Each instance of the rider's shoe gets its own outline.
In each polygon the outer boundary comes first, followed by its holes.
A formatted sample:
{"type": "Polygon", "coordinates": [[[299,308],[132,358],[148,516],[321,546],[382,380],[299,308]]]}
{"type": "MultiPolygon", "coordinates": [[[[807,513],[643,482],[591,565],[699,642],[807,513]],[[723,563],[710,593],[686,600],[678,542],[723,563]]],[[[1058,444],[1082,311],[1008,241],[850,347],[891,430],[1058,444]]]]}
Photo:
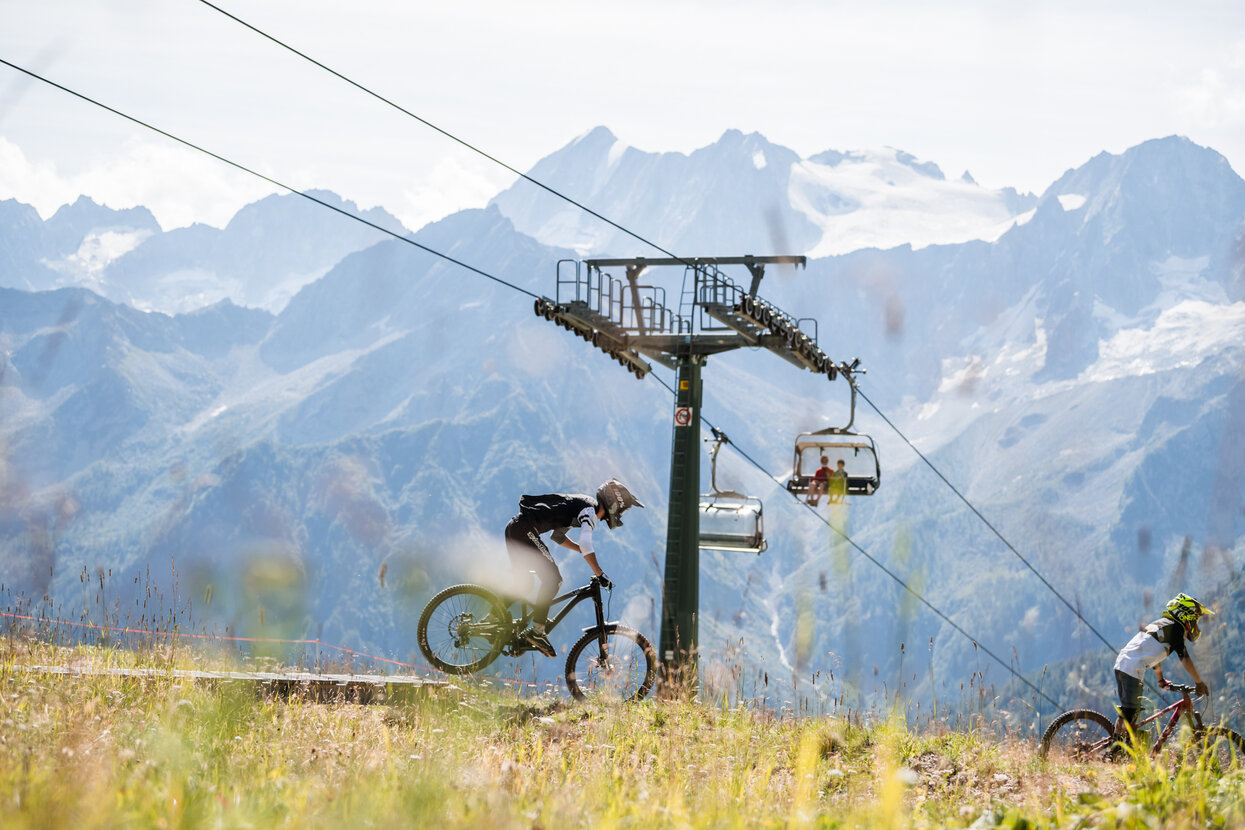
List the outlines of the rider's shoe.
{"type": "Polygon", "coordinates": [[[529,628],[523,635],[523,639],[531,646],[543,654],[548,657],[555,657],[557,654],[556,650],[544,633],[538,632],[533,628],[529,628]]]}
{"type": "Polygon", "coordinates": [[[1127,734],[1113,734],[1113,740],[1106,752],[1104,758],[1110,762],[1116,762],[1124,760],[1142,740],[1142,735],[1135,733],[1136,742],[1127,734]]]}

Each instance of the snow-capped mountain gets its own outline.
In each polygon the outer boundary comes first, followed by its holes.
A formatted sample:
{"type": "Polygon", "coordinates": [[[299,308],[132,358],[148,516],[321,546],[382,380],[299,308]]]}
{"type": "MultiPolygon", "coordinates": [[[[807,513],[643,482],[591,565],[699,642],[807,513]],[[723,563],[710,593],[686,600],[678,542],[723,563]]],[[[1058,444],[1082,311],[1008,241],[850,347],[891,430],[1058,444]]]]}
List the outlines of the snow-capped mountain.
{"type": "MultiPolygon", "coordinates": [[[[126,575],[176,561],[181,592],[201,624],[320,637],[413,657],[412,625],[424,600],[441,584],[504,569],[500,530],[522,491],[590,490],[607,474],[623,476],[650,505],[602,543],[619,589],[614,613],[656,636],[669,462],[670,396],[656,381],[637,382],[594,349],[531,314],[531,299],[375,231],[331,240],[340,217],[314,232],[298,198],[273,197],[245,210],[223,231],[162,232],[142,210],[119,215],[85,202],[46,224],[22,204],[0,208],[0,307],[0,566],[8,602],[42,602],[77,616],[83,569],[126,575]],[[195,261],[264,295],[318,273],[274,311],[244,308],[246,296],[173,315],[135,310],[103,290],[169,297],[195,261]]],[[[693,155],[638,153],[599,129],[540,163],[531,174],[681,254],[815,252],[870,215],[895,244],[814,257],[803,271],[767,275],[760,294],[820,323],[819,342],[835,359],[863,359],[862,390],[1099,630],[1121,639],[1155,595],[1176,586],[1213,596],[1234,574],[1241,556],[1245,411],[1245,279],[1242,266],[1245,184],[1217,153],[1180,138],[1159,139],[1071,170],[1038,198],[985,191],[898,152],[817,155],[812,160],[738,132],[693,155]]],[[[809,692],[817,672],[836,671],[822,692],[936,694],[943,700],[976,670],[1001,685],[1005,673],[781,490],[794,434],[846,421],[846,386],[787,367],[765,351],[716,356],[705,365],[705,416],[762,464],[772,478],[724,450],[718,482],[765,498],[770,548],[761,558],[704,555],[701,628],[706,675],[766,673],[809,692]]],[[[855,543],[1023,672],[1097,648],[1082,625],[861,400],[855,426],[877,437],[884,466],[882,490],[832,517],[855,543]]],[[[537,294],[554,294],[554,263],[581,250],[618,256],[651,254],[517,183],[485,210],[462,212],[418,231],[415,239],[537,294]]],[[[124,620],[135,597],[117,585],[108,612],[124,620]]],[[[584,575],[582,563],[564,560],[568,585],[584,575]]],[[[230,291],[205,276],[203,299],[230,291]]]]}
{"type": "MultiPolygon", "coordinates": [[[[691,153],[647,153],[622,144],[607,128],[598,127],[537,164],[529,176],[681,256],[799,254],[820,257],[867,248],[919,247],[998,237],[1037,200],[1009,189],[994,192],[978,186],[967,174],[949,182],[937,166],[895,149],[852,152],[825,151],[807,159],[758,135],[729,130],[715,144],[691,153]]],[[[522,232],[548,245],[569,248],[584,256],[650,256],[656,253],[631,236],[522,179],[492,201],[522,232]]]]}
{"type": "MultiPolygon", "coordinates": [[[[298,289],[321,276],[345,255],[376,243],[379,232],[298,195],[270,196],[240,210],[223,230],[198,224],[164,232],[146,208],[114,211],[81,196],[75,204],[64,206],[44,225],[30,207],[9,200],[0,204],[0,234],[5,250],[0,286],[37,290],[80,285],[116,301],[141,309],[176,313],[196,310],[227,299],[239,305],[278,311],[298,289]]],[[[406,233],[399,222],[381,208],[364,211],[328,192],[309,191],[308,196],[399,234],[406,233]]]]}

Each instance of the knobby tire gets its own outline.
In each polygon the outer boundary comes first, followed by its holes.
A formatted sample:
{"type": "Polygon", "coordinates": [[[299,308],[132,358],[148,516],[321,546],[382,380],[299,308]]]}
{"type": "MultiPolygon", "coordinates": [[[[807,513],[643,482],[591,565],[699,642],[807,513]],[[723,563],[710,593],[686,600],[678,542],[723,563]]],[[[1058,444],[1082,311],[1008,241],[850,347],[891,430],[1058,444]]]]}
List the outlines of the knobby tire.
{"type": "MultiPolygon", "coordinates": [[[[1078,709],[1063,713],[1054,719],[1043,734],[1040,751],[1040,756],[1044,761],[1054,746],[1070,748],[1072,757],[1081,760],[1089,760],[1088,747],[1113,734],[1113,722],[1097,711],[1086,709],[1078,709]]],[[[1105,748],[1098,754],[1105,756],[1105,748]]]]}
{"type": "Polygon", "coordinates": [[[590,629],[575,644],[567,656],[565,678],[568,689],[573,697],[580,700],[595,697],[624,701],[642,700],[652,688],[656,675],[656,655],[654,649],[644,636],[629,627],[611,624],[604,627],[608,645],[609,664],[601,666],[599,647],[601,628],[590,629]]]}
{"type": "Polygon", "coordinates": [[[465,674],[477,672],[493,662],[510,639],[512,631],[512,621],[507,607],[499,597],[479,585],[462,584],[446,588],[431,599],[423,610],[417,628],[418,644],[424,656],[436,668],[449,674],[465,674]]]}

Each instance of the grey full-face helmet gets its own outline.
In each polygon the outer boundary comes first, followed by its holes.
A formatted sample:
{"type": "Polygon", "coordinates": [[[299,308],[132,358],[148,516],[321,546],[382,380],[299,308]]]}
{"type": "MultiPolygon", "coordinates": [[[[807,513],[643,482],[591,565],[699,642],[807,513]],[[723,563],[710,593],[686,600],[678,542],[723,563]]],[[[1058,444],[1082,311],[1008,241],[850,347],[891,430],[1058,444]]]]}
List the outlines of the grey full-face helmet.
{"type": "Polygon", "coordinates": [[[645,507],[627,487],[615,478],[611,478],[602,484],[597,490],[596,499],[599,506],[605,509],[604,519],[610,529],[616,529],[622,525],[621,514],[631,506],[645,507]]]}

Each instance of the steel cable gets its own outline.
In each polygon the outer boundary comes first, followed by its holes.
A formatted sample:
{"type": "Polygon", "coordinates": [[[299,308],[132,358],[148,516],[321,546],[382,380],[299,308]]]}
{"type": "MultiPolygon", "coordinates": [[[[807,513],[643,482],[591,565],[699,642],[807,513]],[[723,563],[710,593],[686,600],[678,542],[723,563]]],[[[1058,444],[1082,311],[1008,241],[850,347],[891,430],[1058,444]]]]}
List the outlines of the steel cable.
{"type": "MultiPolygon", "coordinates": [[[[357,221],[467,270],[533,298],[538,296],[510,282],[415,241],[403,235],[370,221],[179,137],[11,62],[0,57],[0,63],[84,101],[161,135],[184,146],[205,154],[240,171],[247,173],[346,217],[357,221]]],[[[815,515],[851,546],[940,618],[1045,700],[1058,707],[1058,703],[969,633],[827,519],[813,511],[815,515]]],[[[773,476],[758,462],[732,442],[742,457],[773,480],[773,476]]],[[[664,380],[652,374],[673,396],[675,390],[664,380]]],[[[705,424],[713,425],[705,418],[705,424]]]]}

